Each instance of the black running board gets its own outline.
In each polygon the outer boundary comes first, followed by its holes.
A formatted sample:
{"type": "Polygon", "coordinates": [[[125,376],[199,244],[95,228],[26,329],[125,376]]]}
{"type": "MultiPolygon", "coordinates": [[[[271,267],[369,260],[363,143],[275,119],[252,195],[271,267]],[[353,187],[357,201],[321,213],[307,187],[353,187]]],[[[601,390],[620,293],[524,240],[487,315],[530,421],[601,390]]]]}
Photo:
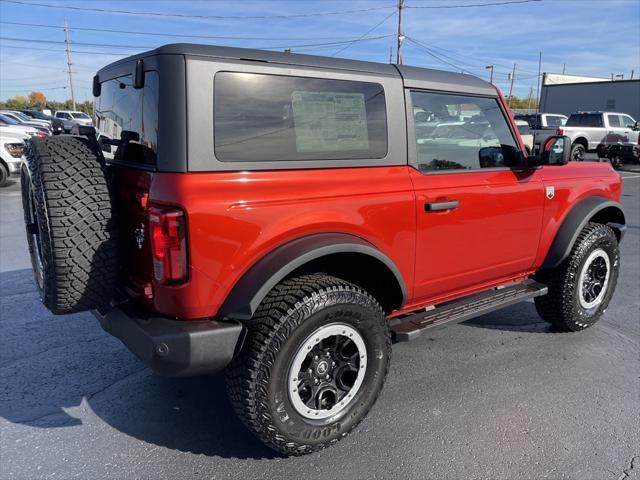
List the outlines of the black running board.
{"type": "Polygon", "coordinates": [[[466,297],[439,305],[431,309],[392,320],[390,327],[395,341],[399,342],[412,340],[421,334],[424,330],[451,322],[460,322],[539,296],[546,295],[548,290],[546,285],[530,280],[485,291],[466,297]]]}

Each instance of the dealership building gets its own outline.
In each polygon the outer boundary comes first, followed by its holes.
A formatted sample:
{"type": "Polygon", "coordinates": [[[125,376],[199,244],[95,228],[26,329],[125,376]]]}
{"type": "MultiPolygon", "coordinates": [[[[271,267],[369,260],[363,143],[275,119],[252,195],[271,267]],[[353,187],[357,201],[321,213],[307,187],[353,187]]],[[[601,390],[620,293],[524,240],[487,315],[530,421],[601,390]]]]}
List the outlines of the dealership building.
{"type": "Polygon", "coordinates": [[[576,111],[610,111],[630,114],[635,120],[640,120],[640,80],[636,79],[627,80],[562,74],[544,73],[540,95],[540,111],[548,113],[559,113],[567,116],[576,111]]]}

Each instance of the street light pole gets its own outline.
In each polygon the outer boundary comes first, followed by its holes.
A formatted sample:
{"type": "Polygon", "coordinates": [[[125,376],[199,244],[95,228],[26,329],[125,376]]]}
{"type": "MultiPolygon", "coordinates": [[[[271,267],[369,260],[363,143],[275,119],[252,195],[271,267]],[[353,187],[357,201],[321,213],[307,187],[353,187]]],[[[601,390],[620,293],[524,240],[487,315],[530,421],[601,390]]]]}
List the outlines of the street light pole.
{"type": "Polygon", "coordinates": [[[494,69],[494,65],[490,65],[485,67],[486,69],[490,70],[490,83],[493,84],[493,77],[494,69]]]}

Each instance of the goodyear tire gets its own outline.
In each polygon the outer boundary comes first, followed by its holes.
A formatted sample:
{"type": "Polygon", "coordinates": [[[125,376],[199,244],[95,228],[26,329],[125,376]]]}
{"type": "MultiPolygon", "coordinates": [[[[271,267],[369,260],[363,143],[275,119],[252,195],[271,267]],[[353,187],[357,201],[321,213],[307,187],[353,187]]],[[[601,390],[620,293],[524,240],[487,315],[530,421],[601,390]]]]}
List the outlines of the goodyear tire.
{"type": "Polygon", "coordinates": [[[248,428],[269,447],[286,455],[301,455],[327,447],[347,435],[365,417],[381,391],[388,370],[390,355],[390,334],[383,310],[375,299],[358,287],[342,280],[325,275],[316,274],[289,279],[276,286],[264,300],[247,326],[247,337],[240,353],[227,371],[227,382],[230,399],[235,410],[248,428]]]}
{"type": "Polygon", "coordinates": [[[68,136],[31,139],[26,148],[27,165],[22,167],[21,176],[22,200],[29,252],[37,286],[44,305],[55,314],[65,314],[93,309],[103,306],[111,300],[116,281],[118,267],[117,250],[117,234],[114,212],[100,153],[88,139],[68,136]]]}
{"type": "Polygon", "coordinates": [[[594,223],[588,223],[578,237],[568,258],[552,270],[539,272],[535,277],[547,285],[549,290],[547,295],[535,298],[535,304],[538,314],[545,320],[561,330],[570,331],[583,330],[598,321],[607,308],[615,289],[619,271],[620,259],[617,237],[611,228],[605,225],[594,223]]]}

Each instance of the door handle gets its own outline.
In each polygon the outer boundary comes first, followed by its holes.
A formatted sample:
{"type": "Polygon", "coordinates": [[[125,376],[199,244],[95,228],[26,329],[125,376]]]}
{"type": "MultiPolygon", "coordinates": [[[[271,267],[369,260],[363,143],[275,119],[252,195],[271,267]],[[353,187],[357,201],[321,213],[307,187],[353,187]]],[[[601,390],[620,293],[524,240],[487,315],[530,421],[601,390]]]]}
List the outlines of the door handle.
{"type": "Polygon", "coordinates": [[[455,209],[459,207],[459,201],[455,200],[450,201],[439,202],[429,203],[425,203],[424,207],[426,212],[440,211],[451,210],[455,209]]]}

